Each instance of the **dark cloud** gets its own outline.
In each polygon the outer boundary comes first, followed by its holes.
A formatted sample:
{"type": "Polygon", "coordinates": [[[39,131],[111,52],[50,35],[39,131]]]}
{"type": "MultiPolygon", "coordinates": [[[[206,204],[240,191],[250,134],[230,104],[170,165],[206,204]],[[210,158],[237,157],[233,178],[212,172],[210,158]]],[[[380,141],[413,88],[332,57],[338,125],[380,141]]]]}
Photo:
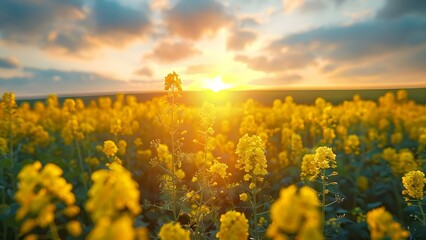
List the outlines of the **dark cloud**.
{"type": "Polygon", "coordinates": [[[88,29],[95,35],[99,35],[106,39],[114,39],[111,41],[122,41],[123,38],[130,37],[140,38],[141,36],[145,35],[150,26],[150,22],[144,9],[135,9],[123,6],[114,1],[102,0],[104,1],[96,1],[91,9],[87,25],[88,29]]]}
{"type": "Polygon", "coordinates": [[[358,79],[380,81],[385,78],[394,81],[400,81],[404,78],[411,82],[424,81],[424,75],[426,71],[426,19],[411,17],[405,17],[390,21],[380,20],[372,20],[351,25],[319,28],[304,32],[289,35],[272,43],[256,56],[237,55],[234,60],[246,63],[251,69],[271,74],[278,78],[280,74],[285,74],[292,70],[299,71],[309,66],[316,66],[320,67],[319,71],[331,78],[346,78],[352,81],[358,79]],[[326,62],[325,66],[321,66],[320,62],[326,62]]]}
{"type": "Polygon", "coordinates": [[[341,26],[326,28],[320,28],[310,31],[291,35],[273,43],[270,48],[275,51],[279,49],[286,48],[292,49],[296,48],[300,51],[308,51],[318,56],[339,61],[357,61],[364,58],[376,57],[379,55],[387,54],[426,43],[426,20],[414,18],[405,18],[397,21],[374,21],[364,22],[348,26],[341,26]]]}
{"type": "Polygon", "coordinates": [[[227,41],[227,49],[230,50],[244,50],[246,46],[247,46],[255,41],[257,37],[257,34],[253,32],[244,30],[233,30],[229,35],[227,41]]]}
{"type": "Polygon", "coordinates": [[[25,0],[2,0],[0,3],[0,28],[1,38],[12,41],[16,41],[24,43],[34,42],[39,42],[43,40],[43,36],[48,34],[57,25],[69,20],[75,19],[82,10],[81,2],[76,0],[66,0],[62,1],[44,0],[37,1],[25,0]]]}
{"type": "Polygon", "coordinates": [[[72,71],[48,70],[33,68],[23,68],[27,76],[23,76],[7,78],[0,77],[0,85],[3,90],[8,91],[12,91],[19,96],[27,96],[46,95],[51,93],[60,94],[81,94],[83,89],[84,93],[99,92],[109,92],[116,91],[116,89],[129,90],[129,85],[127,82],[115,80],[106,76],[90,72],[72,71]]]}
{"type": "Polygon", "coordinates": [[[407,15],[419,15],[426,16],[426,1],[424,0],[387,0],[384,7],[380,10],[378,11],[377,16],[379,18],[389,19],[393,19],[401,17],[407,15]]]}
{"type": "Polygon", "coordinates": [[[6,69],[15,69],[20,67],[20,63],[19,62],[16,58],[11,57],[5,58],[1,58],[0,56],[0,70],[1,68],[6,69]]]}
{"type": "Polygon", "coordinates": [[[200,51],[195,48],[192,44],[188,42],[176,41],[175,42],[166,40],[157,44],[154,49],[152,53],[145,55],[145,58],[153,59],[161,63],[171,63],[191,57],[200,53],[200,51]]]}
{"type": "Polygon", "coordinates": [[[87,2],[80,0],[63,0],[59,1],[49,0],[0,0],[0,38],[4,40],[8,43],[15,43],[30,44],[47,49],[55,49],[67,54],[80,55],[81,52],[98,48],[104,46],[108,46],[121,47],[128,43],[137,39],[143,39],[149,31],[151,26],[148,16],[145,10],[148,6],[144,6],[139,9],[135,9],[121,5],[117,2],[111,0],[87,2]]]}
{"type": "Polygon", "coordinates": [[[153,76],[153,72],[152,69],[151,69],[147,67],[142,67],[138,69],[135,72],[136,75],[142,76],[146,76],[151,77],[153,76]]]}
{"type": "Polygon", "coordinates": [[[171,34],[180,36],[186,38],[195,40],[207,35],[212,35],[225,26],[231,23],[232,18],[226,11],[225,7],[221,3],[214,0],[180,0],[173,8],[166,12],[165,20],[168,28],[171,34]]]}

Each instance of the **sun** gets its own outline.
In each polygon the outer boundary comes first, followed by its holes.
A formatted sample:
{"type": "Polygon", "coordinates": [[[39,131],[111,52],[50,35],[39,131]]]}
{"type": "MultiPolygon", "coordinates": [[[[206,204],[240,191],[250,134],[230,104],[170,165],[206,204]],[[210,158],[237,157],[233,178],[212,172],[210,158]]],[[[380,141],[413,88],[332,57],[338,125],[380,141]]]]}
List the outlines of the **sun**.
{"type": "Polygon", "coordinates": [[[222,90],[232,88],[232,85],[225,83],[222,81],[221,76],[217,76],[217,77],[210,79],[208,79],[204,80],[203,88],[213,90],[211,91],[218,92],[222,90]]]}

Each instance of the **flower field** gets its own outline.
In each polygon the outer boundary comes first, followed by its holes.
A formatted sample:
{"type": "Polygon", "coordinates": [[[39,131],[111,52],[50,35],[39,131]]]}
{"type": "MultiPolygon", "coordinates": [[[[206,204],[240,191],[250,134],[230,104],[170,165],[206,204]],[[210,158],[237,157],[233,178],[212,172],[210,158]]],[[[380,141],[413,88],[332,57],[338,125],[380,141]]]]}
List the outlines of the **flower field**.
{"type": "Polygon", "coordinates": [[[0,111],[0,235],[2,239],[254,239],[426,239],[425,191],[426,129],[426,105],[412,101],[406,90],[390,91],[375,101],[364,100],[357,94],[338,104],[332,104],[324,98],[317,98],[313,104],[299,104],[290,96],[284,96],[266,105],[250,99],[239,105],[230,104],[216,105],[205,101],[189,106],[182,104],[182,83],[176,72],[165,76],[165,96],[138,102],[135,96],[119,94],[113,99],[104,96],[87,102],[77,98],[60,99],[52,94],[42,101],[17,103],[13,93],[3,93],[0,111]]]}

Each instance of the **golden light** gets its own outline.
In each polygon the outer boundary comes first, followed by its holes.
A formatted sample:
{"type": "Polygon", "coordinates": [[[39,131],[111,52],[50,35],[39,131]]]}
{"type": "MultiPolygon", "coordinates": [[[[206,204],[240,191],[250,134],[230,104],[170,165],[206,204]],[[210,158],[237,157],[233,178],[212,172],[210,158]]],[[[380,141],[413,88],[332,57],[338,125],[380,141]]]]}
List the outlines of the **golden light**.
{"type": "Polygon", "coordinates": [[[232,88],[232,85],[225,83],[222,81],[221,76],[217,76],[217,77],[210,79],[208,79],[204,80],[203,88],[213,90],[211,91],[218,92],[222,90],[232,88]]]}

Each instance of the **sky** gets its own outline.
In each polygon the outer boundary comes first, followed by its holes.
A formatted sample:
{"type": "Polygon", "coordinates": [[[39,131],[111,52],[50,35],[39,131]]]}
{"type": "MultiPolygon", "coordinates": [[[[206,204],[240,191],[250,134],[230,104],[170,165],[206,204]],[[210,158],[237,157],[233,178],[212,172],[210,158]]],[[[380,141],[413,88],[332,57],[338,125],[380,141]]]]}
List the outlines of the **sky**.
{"type": "Polygon", "coordinates": [[[89,93],[163,91],[164,77],[174,71],[182,78],[183,90],[219,89],[226,88],[240,90],[251,89],[349,89],[426,87],[426,0],[180,0],[0,0],[0,92],[13,91],[18,96],[43,96],[49,94],[84,94],[89,93]]]}

